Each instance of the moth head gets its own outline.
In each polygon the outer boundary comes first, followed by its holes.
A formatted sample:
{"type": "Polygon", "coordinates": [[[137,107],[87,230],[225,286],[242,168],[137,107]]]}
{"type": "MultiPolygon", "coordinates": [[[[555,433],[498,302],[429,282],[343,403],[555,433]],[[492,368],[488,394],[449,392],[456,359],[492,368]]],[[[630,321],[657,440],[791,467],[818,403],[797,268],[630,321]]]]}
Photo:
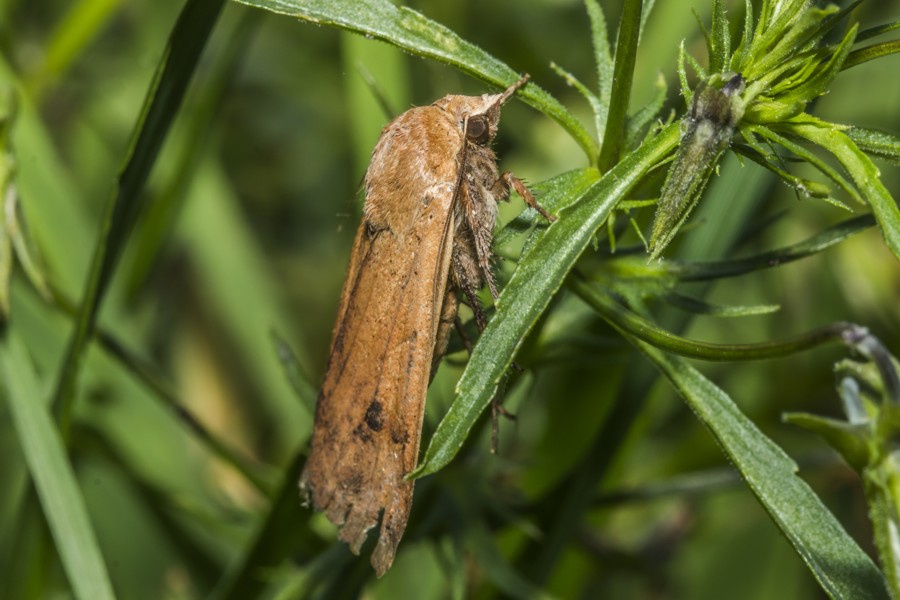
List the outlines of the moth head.
{"type": "Polygon", "coordinates": [[[526,74],[503,92],[496,94],[486,94],[479,96],[459,96],[453,95],[444,97],[435,104],[449,113],[456,120],[468,141],[480,145],[488,145],[496,134],[502,105],[527,83],[530,76],[526,74]]]}

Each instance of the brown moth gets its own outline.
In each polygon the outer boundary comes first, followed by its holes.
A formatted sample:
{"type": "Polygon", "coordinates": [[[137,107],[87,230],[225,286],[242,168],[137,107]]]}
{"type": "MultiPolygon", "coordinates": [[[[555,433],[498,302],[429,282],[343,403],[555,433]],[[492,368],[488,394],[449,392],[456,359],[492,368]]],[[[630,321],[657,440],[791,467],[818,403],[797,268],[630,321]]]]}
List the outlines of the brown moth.
{"type": "Polygon", "coordinates": [[[403,478],[416,467],[428,382],[446,347],[462,292],[482,329],[485,318],[475,295],[485,282],[496,299],[491,246],[499,201],[508,199],[511,187],[549,219],[522,182],[509,173],[500,174],[490,144],[496,133],[502,104],[528,81],[527,74],[501,94],[474,96],[447,95],[430,106],[411,108],[384,127],[364,179],[365,203],[342,293],[325,378],[318,400],[310,454],[299,483],[303,494],[340,529],[339,537],[358,555],[369,531],[381,520],[380,535],[371,561],[379,577],[390,568],[411,509],[413,482],[403,478]]]}

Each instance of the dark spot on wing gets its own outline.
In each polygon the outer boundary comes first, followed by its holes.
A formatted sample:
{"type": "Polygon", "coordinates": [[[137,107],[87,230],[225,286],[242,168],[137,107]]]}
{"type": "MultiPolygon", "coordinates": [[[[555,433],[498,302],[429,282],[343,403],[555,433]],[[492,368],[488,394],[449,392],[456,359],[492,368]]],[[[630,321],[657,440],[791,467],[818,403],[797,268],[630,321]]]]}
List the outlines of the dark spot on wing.
{"type": "Polygon", "coordinates": [[[378,432],[382,430],[384,426],[384,413],[382,404],[375,398],[370,404],[365,413],[364,420],[367,426],[373,431],[378,432]]]}
{"type": "Polygon", "coordinates": [[[363,424],[359,424],[353,431],[353,435],[357,437],[362,441],[367,443],[372,441],[372,436],[370,430],[363,426],[363,424]]]}
{"type": "Polygon", "coordinates": [[[391,435],[392,442],[397,445],[407,445],[410,441],[408,432],[404,430],[400,429],[395,429],[391,435]]]}

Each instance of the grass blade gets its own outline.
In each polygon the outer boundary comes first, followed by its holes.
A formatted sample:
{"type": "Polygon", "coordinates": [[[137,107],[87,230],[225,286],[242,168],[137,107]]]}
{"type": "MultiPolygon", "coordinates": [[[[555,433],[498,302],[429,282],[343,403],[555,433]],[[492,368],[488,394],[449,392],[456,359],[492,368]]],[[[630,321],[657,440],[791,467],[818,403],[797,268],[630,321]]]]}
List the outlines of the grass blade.
{"type": "Polygon", "coordinates": [[[122,4],[121,0],[81,0],[72,3],[52,34],[46,50],[44,63],[40,69],[32,75],[28,83],[32,96],[39,97],[46,83],[68,70],[75,61],[81,56],[83,51],[97,36],[108,23],[114,12],[122,4]]]}
{"type": "Polygon", "coordinates": [[[115,598],[95,535],[90,523],[81,493],[58,431],[41,400],[42,394],[24,344],[13,331],[8,331],[0,344],[0,375],[5,384],[8,405],[28,467],[42,505],[43,511],[70,584],[77,598],[88,600],[104,600],[115,598]]]}
{"type": "Polygon", "coordinates": [[[96,316],[127,238],[143,206],[140,194],[168,131],[177,113],[201,53],[216,21],[225,0],[189,0],[180,14],[156,72],[134,131],[131,143],[111,201],[108,205],[88,276],[78,320],[70,341],[54,397],[54,408],[61,426],[63,437],[67,437],[77,375],[96,321],[96,316]]]}

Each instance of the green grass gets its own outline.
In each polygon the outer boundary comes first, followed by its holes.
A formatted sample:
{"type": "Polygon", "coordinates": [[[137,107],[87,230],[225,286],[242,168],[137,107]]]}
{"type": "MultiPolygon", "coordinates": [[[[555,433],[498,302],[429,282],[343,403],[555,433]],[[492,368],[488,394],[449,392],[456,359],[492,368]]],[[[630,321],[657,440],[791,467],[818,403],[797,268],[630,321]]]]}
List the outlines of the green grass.
{"type": "Polygon", "coordinates": [[[405,9],[381,0],[335,2],[288,0],[149,2],[14,0],[0,6],[0,185],[6,202],[0,244],[0,309],[9,299],[0,348],[0,598],[356,598],[536,597],[729,598],[885,598],[900,592],[887,537],[898,512],[892,449],[900,384],[888,355],[900,353],[900,211],[898,1],[808,9],[798,0],[750,3],[723,1],[673,2],[418,2],[405,9]],[[453,93],[481,94],[502,87],[526,71],[533,80],[505,109],[496,146],[501,166],[524,178],[558,220],[548,227],[516,199],[504,207],[496,241],[503,292],[470,358],[456,339],[430,389],[414,510],[393,569],[377,581],[366,556],[352,557],[325,519],[301,506],[297,488],[347,257],[361,206],[358,190],[372,144],[391,113],[453,93]],[[720,88],[737,71],[746,79],[731,108],[740,116],[725,154],[689,152],[679,122],[700,80],[720,88]],[[491,455],[488,404],[506,374],[505,405],[518,419],[500,421],[500,454],[491,455]],[[653,230],[658,261],[644,247],[653,230]]]}

